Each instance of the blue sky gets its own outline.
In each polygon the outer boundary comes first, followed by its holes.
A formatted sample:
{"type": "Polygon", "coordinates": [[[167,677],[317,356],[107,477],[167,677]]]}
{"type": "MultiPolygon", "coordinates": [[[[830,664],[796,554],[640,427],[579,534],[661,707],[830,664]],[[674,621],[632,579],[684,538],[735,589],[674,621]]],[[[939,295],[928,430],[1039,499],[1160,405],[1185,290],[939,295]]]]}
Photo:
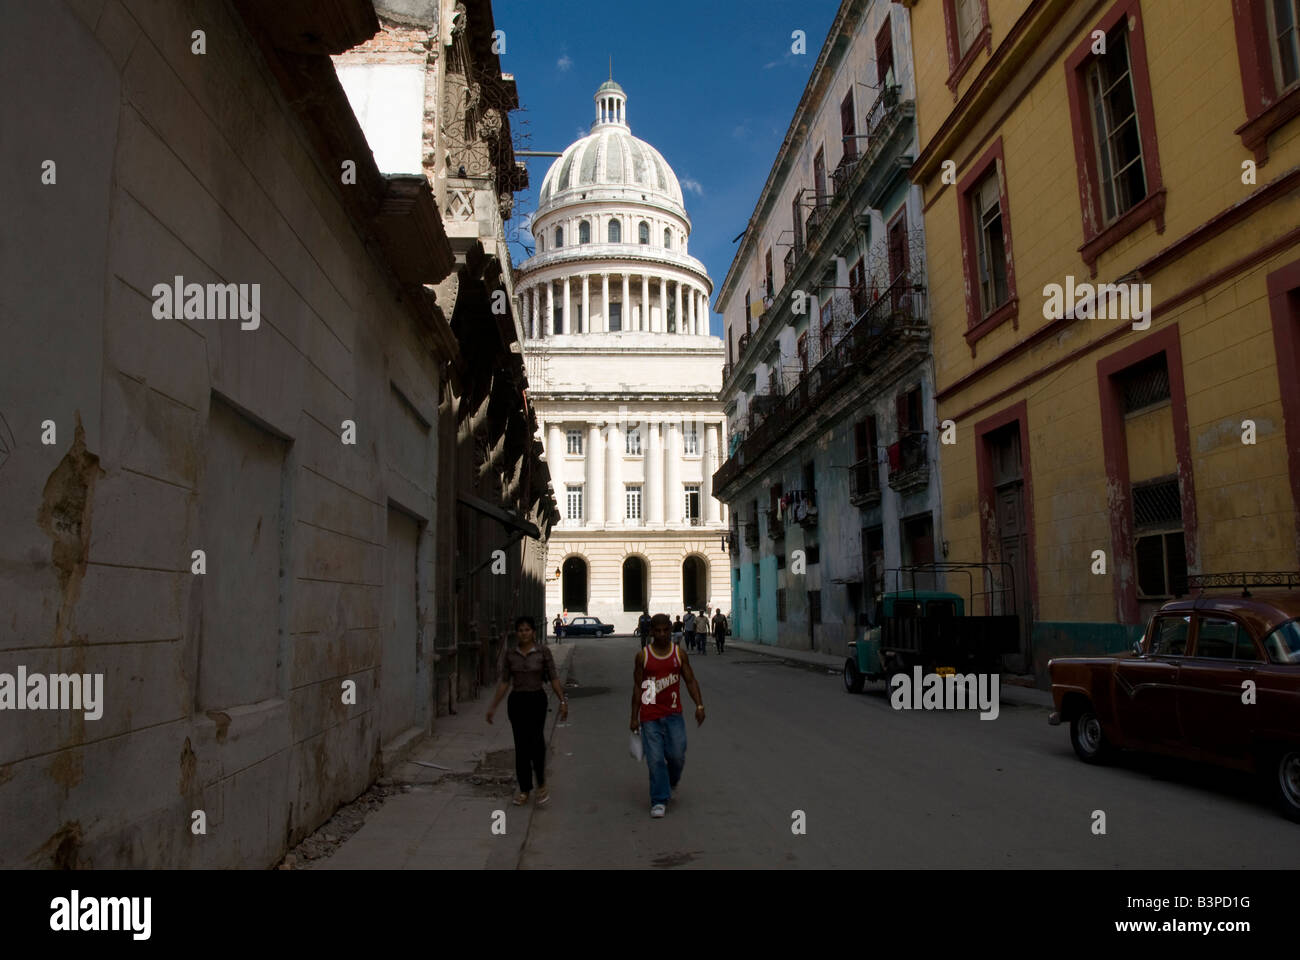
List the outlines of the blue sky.
{"type": "MultiPolygon", "coordinates": [[[[611,0],[493,0],[495,26],[507,34],[501,69],[516,76],[522,109],[510,117],[516,134],[527,134],[524,149],[560,151],[587,132],[594,115],[593,93],[608,76],[610,54],[614,59],[614,77],[628,93],[627,117],[633,134],[655,146],[677,172],[693,227],[689,251],[704,263],[717,291],[739,245],[732,242],[745,228],[839,5],[832,0],[797,5],[785,0],[730,2],[670,0],[653,4],[627,4],[611,0]],[[791,35],[796,28],[806,32],[806,54],[793,55],[791,35]]],[[[530,189],[516,196],[516,212],[525,215],[536,208],[535,193],[554,158],[529,158],[530,189]]],[[[515,243],[511,253],[517,263],[527,254],[515,243]]],[[[711,330],[721,336],[721,319],[714,315],[711,330]]]]}

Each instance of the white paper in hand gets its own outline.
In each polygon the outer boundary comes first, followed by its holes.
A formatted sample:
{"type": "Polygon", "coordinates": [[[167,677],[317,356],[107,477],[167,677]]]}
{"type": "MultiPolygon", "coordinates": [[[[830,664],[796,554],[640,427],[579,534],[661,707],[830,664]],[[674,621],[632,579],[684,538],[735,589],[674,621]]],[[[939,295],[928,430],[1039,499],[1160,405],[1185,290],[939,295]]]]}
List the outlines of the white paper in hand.
{"type": "Polygon", "coordinates": [[[638,761],[643,761],[643,747],[641,738],[638,732],[630,735],[629,747],[631,756],[638,761]]]}

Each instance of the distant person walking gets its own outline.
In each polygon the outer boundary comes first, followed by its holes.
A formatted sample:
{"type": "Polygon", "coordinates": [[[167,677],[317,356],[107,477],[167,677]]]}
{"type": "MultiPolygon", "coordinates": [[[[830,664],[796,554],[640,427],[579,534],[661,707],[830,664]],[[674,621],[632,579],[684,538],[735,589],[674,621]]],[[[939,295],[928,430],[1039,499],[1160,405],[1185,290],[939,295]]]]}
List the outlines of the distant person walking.
{"type": "Polygon", "coordinates": [[[727,619],[722,613],[720,608],[716,608],[712,623],[713,629],[713,635],[717,653],[722,654],[724,649],[728,626],[727,619]]]}
{"type": "Polygon", "coordinates": [[[641,646],[645,647],[649,641],[651,618],[647,611],[643,611],[638,621],[638,632],[641,646]]]}
{"type": "Polygon", "coordinates": [[[683,621],[683,628],[684,638],[687,649],[693,651],[697,649],[696,642],[696,618],[694,613],[689,608],[683,621]]]}
{"type": "Polygon", "coordinates": [[[636,653],[631,708],[630,729],[641,736],[643,750],[649,773],[652,818],[662,818],[683,772],[687,742],[685,725],[682,714],[680,683],[683,679],[694,702],[697,725],[702,725],[705,719],[705,711],[699,686],[685,650],[671,641],[672,625],[666,615],[658,614],[651,620],[652,643],[636,653]]]}
{"type": "Polygon", "coordinates": [[[553,623],[553,631],[558,643],[562,642],[564,631],[564,623],[562,617],[557,613],[553,623]]]}
{"type": "MultiPolygon", "coordinates": [[[[684,637],[683,621],[679,614],[673,622],[671,626],[671,639],[674,644],[682,644],[684,637]]],[[[653,638],[653,622],[651,632],[653,638]]]]}
{"type": "Polygon", "coordinates": [[[546,749],[544,729],[548,708],[548,699],[544,691],[545,684],[549,683],[560,702],[560,720],[567,720],[567,700],[560,685],[553,656],[548,648],[537,645],[535,635],[535,622],[531,616],[519,616],[515,620],[516,646],[505,651],[499,683],[485,719],[492,724],[495,712],[501,700],[513,685],[506,708],[514,736],[516,769],[519,791],[513,802],[517,807],[526,804],[532,791],[534,774],[537,782],[537,805],[545,805],[550,799],[545,783],[544,768],[546,749]]]}

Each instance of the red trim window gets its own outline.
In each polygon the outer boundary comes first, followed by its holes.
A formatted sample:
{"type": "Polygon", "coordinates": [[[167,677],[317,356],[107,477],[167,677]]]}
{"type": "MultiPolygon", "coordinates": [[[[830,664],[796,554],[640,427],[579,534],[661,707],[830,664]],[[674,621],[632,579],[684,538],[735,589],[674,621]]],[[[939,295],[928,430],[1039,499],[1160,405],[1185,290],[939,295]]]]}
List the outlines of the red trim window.
{"type": "Polygon", "coordinates": [[[887,14],[882,27],[878,32],[875,39],[877,79],[878,85],[882,90],[889,86],[897,83],[892,44],[892,18],[887,14]]]}
{"type": "Polygon", "coordinates": [[[987,52],[991,52],[991,30],[987,0],[943,0],[943,9],[947,39],[950,73],[947,83],[955,98],[959,83],[974,61],[981,47],[987,52]]]}
{"type": "Polygon", "coordinates": [[[1148,221],[1155,220],[1157,233],[1163,233],[1165,197],[1161,176],[1142,20],[1139,0],[1119,0],[1067,57],[1066,72],[1085,242],[1078,248],[1094,277],[1097,272],[1097,260],[1106,249],[1148,221]],[[1099,30],[1105,38],[1093,38],[1099,30]]]}
{"type": "Polygon", "coordinates": [[[864,262],[860,256],[856,263],[850,268],[849,275],[850,296],[855,320],[868,308],[866,296],[864,262]]]}
{"type": "Polygon", "coordinates": [[[1300,362],[1300,260],[1296,260],[1269,274],[1267,278],[1270,311],[1273,323],[1274,341],[1286,439],[1289,478],[1296,515],[1295,522],[1297,556],[1300,560],[1300,380],[1294,374],[1300,362]]]}
{"type": "Polygon", "coordinates": [[[1002,141],[999,137],[958,184],[959,221],[966,278],[967,340],[975,356],[975,342],[1009,319],[1018,330],[1018,300],[1016,289],[1006,172],[1002,141]]]}
{"type": "Polygon", "coordinates": [[[1247,121],[1236,130],[1245,146],[1254,152],[1256,163],[1262,166],[1268,159],[1268,137],[1292,118],[1300,115],[1300,0],[1233,0],[1233,11],[1247,121]]]}

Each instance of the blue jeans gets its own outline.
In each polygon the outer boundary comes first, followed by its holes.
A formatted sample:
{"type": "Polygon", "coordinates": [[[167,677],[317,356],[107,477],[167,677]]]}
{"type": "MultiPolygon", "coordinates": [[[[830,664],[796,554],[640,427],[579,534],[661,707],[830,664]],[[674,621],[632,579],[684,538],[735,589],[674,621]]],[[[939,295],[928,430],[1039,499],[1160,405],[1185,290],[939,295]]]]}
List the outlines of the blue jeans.
{"type": "Polygon", "coordinates": [[[667,803],[671,796],[671,790],[680,779],[684,765],[687,742],[685,723],[682,714],[678,713],[656,720],[641,722],[640,729],[644,754],[649,770],[651,804],[667,803]]]}

